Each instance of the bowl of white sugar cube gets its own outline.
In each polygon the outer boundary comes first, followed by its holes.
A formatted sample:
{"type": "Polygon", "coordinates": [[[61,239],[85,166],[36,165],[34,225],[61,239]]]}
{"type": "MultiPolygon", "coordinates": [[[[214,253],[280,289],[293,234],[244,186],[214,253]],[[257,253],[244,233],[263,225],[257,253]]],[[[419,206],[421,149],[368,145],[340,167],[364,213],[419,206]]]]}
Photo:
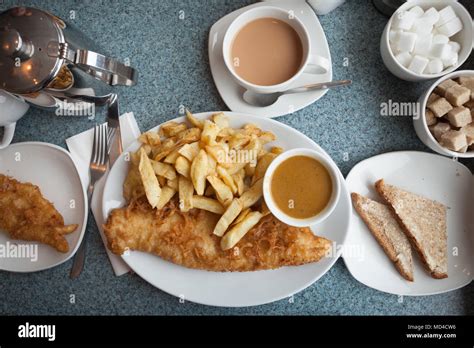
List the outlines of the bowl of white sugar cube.
{"type": "Polygon", "coordinates": [[[439,79],[423,94],[419,100],[419,111],[414,119],[414,126],[417,134],[424,144],[436,152],[446,156],[464,158],[474,158],[474,70],[464,70],[451,73],[439,79]]]}
{"type": "Polygon", "coordinates": [[[406,3],[397,10],[386,25],[381,41],[381,54],[385,65],[395,76],[408,81],[422,81],[441,77],[455,70],[466,61],[473,48],[473,28],[472,19],[469,13],[460,3],[450,0],[431,1],[427,0],[414,0],[406,3]]]}

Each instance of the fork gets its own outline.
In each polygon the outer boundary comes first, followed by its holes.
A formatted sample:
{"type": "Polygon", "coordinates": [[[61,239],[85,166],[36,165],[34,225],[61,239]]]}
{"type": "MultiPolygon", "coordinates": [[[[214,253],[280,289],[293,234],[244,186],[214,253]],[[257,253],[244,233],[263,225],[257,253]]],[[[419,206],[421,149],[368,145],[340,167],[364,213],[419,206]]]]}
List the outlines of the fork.
{"type": "MultiPolygon", "coordinates": [[[[96,125],[94,129],[94,136],[92,153],[89,167],[90,173],[90,181],[87,192],[88,200],[90,209],[95,183],[104,175],[107,170],[108,154],[108,128],[106,123],[101,125],[96,125]]],[[[71,280],[77,278],[81,273],[84,267],[85,260],[86,240],[87,235],[84,235],[80,246],[74,258],[73,264],[70,275],[71,280]]]]}

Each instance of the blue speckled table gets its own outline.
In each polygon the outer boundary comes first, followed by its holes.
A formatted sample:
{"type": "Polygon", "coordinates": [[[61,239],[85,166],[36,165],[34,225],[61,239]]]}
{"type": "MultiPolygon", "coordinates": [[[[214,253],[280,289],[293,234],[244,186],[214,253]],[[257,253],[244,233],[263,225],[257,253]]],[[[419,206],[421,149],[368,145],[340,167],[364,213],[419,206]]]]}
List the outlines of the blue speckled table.
{"type": "MultiPolygon", "coordinates": [[[[91,217],[87,226],[90,233],[86,270],[78,280],[73,281],[68,278],[72,260],[51,270],[30,274],[0,273],[0,314],[80,314],[211,315],[237,314],[380,315],[451,315],[474,314],[474,284],[446,294],[426,297],[405,297],[401,303],[398,297],[380,292],[364,286],[351,276],[341,260],[319,281],[295,296],[293,304],[286,300],[257,307],[237,309],[215,308],[189,303],[180,304],[177,298],[164,293],[132,274],[116,277],[111,268],[94,221],[91,217]],[[69,303],[71,293],[76,296],[76,304],[69,303]]],[[[122,111],[134,111],[142,131],[177,116],[179,104],[188,105],[195,111],[228,110],[216,91],[209,69],[207,51],[207,35],[212,24],[226,14],[255,1],[247,0],[227,0],[99,1],[95,0],[75,1],[28,1],[0,0],[0,11],[18,3],[41,7],[67,19],[71,11],[75,11],[75,24],[115,56],[123,59],[128,58],[140,72],[140,84],[133,88],[119,89],[122,111]],[[184,11],[185,21],[179,19],[180,11],[184,11]]],[[[410,118],[380,117],[380,103],[391,99],[395,101],[416,101],[429,83],[414,84],[398,80],[385,69],[379,54],[379,39],[387,19],[375,10],[370,1],[348,0],[345,5],[320,19],[327,36],[333,59],[335,79],[350,78],[355,82],[352,87],[330,92],[317,103],[301,111],[278,119],[308,135],[326,149],[339,165],[344,175],[359,161],[377,154],[399,150],[414,150],[429,151],[417,138],[410,118]],[[346,151],[350,158],[344,160],[346,151]],[[343,64],[346,57],[349,64],[343,64]]],[[[59,119],[51,114],[33,108],[18,124],[14,141],[45,141],[65,147],[65,139],[92,126],[86,119],[59,119]]],[[[473,14],[474,2],[466,0],[466,4],[473,14]]],[[[473,68],[473,57],[464,67],[473,68]]],[[[473,170],[472,162],[464,162],[473,170]]]]}

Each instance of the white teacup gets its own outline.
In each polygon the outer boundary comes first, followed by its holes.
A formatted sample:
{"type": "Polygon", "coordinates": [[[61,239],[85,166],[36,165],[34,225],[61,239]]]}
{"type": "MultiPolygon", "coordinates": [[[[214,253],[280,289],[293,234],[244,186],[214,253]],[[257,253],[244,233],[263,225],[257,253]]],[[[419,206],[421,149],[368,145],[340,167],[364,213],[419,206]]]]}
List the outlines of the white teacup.
{"type": "Polygon", "coordinates": [[[7,147],[11,142],[13,138],[15,129],[16,123],[27,111],[29,108],[29,104],[28,104],[19,98],[12,95],[4,91],[0,90],[0,128],[4,127],[3,136],[0,140],[0,149],[7,147]]]}
{"type": "Polygon", "coordinates": [[[289,89],[299,87],[305,84],[320,82],[320,79],[303,79],[302,75],[306,73],[319,75],[327,73],[330,69],[330,64],[329,60],[314,53],[308,31],[303,23],[296,16],[289,12],[279,8],[270,6],[261,6],[247,10],[236,18],[234,20],[228,28],[223,40],[223,57],[226,65],[236,82],[248,90],[258,93],[265,94],[277,92],[283,92],[289,89]],[[274,18],[282,21],[290,25],[298,34],[302,44],[303,50],[303,61],[300,68],[296,74],[285,82],[275,85],[268,86],[256,85],[245,80],[238,75],[234,68],[231,53],[234,39],[241,29],[249,23],[260,18],[274,18]]]}

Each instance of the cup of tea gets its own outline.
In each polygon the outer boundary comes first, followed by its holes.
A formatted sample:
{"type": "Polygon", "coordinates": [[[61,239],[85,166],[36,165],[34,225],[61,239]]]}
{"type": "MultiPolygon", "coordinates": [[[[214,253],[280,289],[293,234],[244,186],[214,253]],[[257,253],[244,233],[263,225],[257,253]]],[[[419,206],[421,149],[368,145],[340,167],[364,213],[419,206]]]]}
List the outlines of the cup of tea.
{"type": "Polygon", "coordinates": [[[238,16],[230,25],[224,37],[223,44],[223,57],[226,65],[236,82],[248,90],[263,94],[286,91],[314,81],[303,80],[303,74],[310,74],[317,75],[326,74],[330,69],[330,61],[316,53],[312,47],[308,32],[305,26],[298,17],[291,12],[273,6],[263,6],[250,9],[238,16]]]}
{"type": "Polygon", "coordinates": [[[7,147],[11,142],[13,138],[15,129],[16,123],[27,111],[29,108],[29,104],[28,104],[19,98],[12,95],[4,91],[0,90],[0,128],[3,128],[3,137],[0,136],[0,149],[7,147]]]}

